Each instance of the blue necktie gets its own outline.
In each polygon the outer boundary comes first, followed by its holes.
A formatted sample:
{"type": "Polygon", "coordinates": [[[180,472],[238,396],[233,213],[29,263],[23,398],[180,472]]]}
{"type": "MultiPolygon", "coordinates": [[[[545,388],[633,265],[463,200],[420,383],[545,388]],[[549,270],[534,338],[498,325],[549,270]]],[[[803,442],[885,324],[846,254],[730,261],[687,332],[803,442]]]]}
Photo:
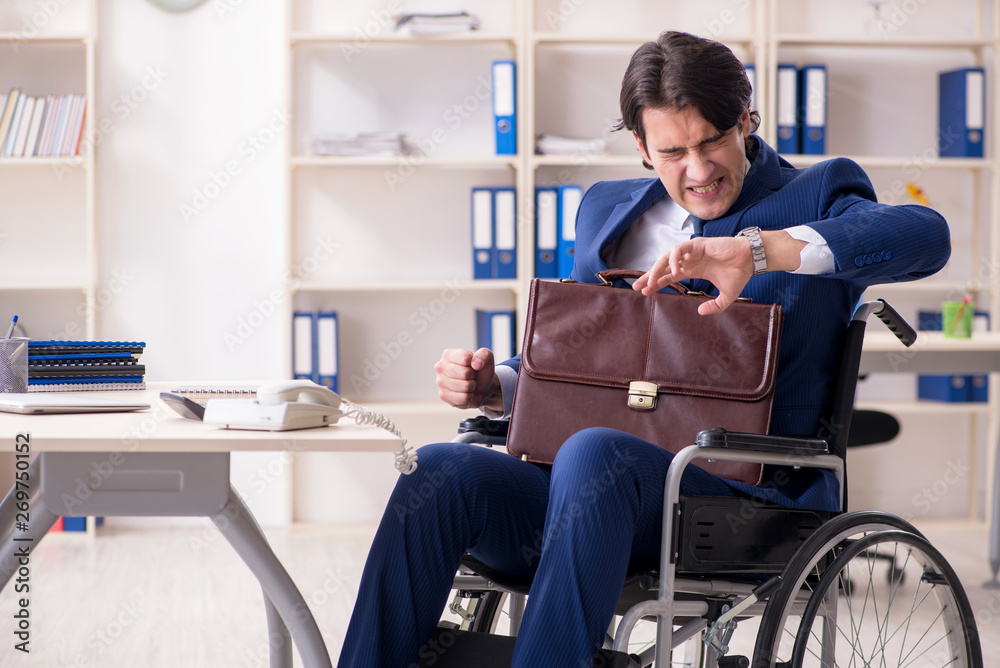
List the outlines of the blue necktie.
{"type": "MultiPolygon", "coordinates": [[[[691,237],[692,239],[703,236],[704,221],[692,214],[688,216],[688,220],[690,220],[693,226],[693,231],[691,237]]],[[[681,282],[690,290],[694,290],[695,280],[697,279],[688,279],[681,282]]]]}
{"type": "Polygon", "coordinates": [[[688,218],[692,223],[693,227],[693,232],[691,238],[694,238],[703,236],[704,221],[701,219],[693,215],[689,215],[688,218]]]}

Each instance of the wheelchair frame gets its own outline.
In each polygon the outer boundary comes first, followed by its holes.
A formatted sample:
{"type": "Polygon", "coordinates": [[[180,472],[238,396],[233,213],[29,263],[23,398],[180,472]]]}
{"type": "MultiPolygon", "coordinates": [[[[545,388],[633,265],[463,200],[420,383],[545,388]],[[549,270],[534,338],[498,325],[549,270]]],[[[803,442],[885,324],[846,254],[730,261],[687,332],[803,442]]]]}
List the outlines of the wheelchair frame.
{"type": "MultiPolygon", "coordinates": [[[[669,666],[672,650],[702,632],[704,647],[696,661],[705,666],[747,666],[746,657],[727,657],[728,642],[737,622],[753,616],[761,618],[754,649],[753,668],[801,667],[808,658],[824,668],[838,667],[835,644],[860,634],[860,628],[837,629],[838,599],[843,589],[849,598],[855,587],[843,574],[859,556],[875,557],[879,543],[904,544],[908,565],[910,556],[923,569],[916,584],[929,586],[921,602],[934,593],[947,631],[943,638],[951,657],[941,664],[958,668],[982,668],[982,656],[974,615],[961,583],[946,561],[911,524],[893,515],[872,511],[844,512],[822,524],[798,546],[780,573],[758,584],[729,580],[678,577],[678,528],[685,518],[681,516],[680,480],[687,465],[698,458],[829,469],[835,473],[842,491],[842,508],[847,508],[845,454],[867,316],[875,314],[909,347],[917,334],[884,300],[863,303],[856,311],[846,337],[830,414],[839,428],[831,434],[830,443],[818,440],[731,433],[709,430],[699,434],[698,443],[678,451],[668,471],[664,489],[661,562],[655,587],[645,575],[647,590],[656,589],[656,598],[640,602],[628,608],[617,627],[610,649],[626,654],[633,629],[640,620],[655,617],[657,624],[655,648],[632,658],[642,665],[669,666]],[[800,616],[789,660],[778,659],[778,647],[784,636],[786,622],[800,616]],[[701,600],[674,600],[678,593],[701,595],[701,600]],[[818,632],[811,627],[820,618],[818,632]]],[[[503,592],[510,595],[510,634],[516,636],[528,588],[503,582],[503,576],[487,571],[481,575],[458,574],[454,588],[461,593],[492,591],[482,608],[465,613],[462,628],[494,632],[503,592]]],[[[888,633],[888,616],[897,588],[895,561],[889,571],[890,595],[884,632],[888,633]]],[[[871,651],[880,653],[892,638],[880,637],[871,651]]],[[[871,569],[864,601],[867,610],[869,594],[874,595],[871,569]]],[[[475,442],[475,436],[464,435],[456,440],[475,442]]],[[[900,648],[899,666],[905,665],[903,653],[900,648]]]]}

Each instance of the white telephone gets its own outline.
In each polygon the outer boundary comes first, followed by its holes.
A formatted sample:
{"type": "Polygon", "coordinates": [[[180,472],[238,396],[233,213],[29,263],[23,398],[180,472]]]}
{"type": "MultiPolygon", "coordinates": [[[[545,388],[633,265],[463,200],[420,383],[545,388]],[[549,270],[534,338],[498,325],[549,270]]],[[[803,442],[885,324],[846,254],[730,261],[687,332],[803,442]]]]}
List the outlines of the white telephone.
{"type": "Polygon", "coordinates": [[[294,380],[266,384],[256,390],[256,398],[210,398],[204,407],[178,392],[164,392],[159,396],[172,408],[185,418],[199,420],[228,429],[279,431],[321,427],[335,424],[342,416],[351,417],[358,425],[372,425],[386,430],[401,438],[401,449],[396,454],[395,466],[402,473],[409,474],[416,470],[417,454],[408,447],[405,439],[389,418],[343,399],[331,390],[308,380],[294,380]]]}
{"type": "Polygon", "coordinates": [[[278,431],[311,428],[335,424],[344,413],[340,408],[342,401],[339,396],[327,388],[306,380],[294,380],[264,385],[257,389],[256,398],[212,399],[206,403],[203,421],[230,429],[278,431]]]}

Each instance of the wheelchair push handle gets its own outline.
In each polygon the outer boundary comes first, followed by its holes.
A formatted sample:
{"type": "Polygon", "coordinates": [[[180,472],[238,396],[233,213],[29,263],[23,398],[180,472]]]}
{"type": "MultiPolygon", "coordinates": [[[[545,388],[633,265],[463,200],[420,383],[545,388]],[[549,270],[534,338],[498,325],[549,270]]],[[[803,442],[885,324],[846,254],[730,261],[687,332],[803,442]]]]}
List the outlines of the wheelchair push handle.
{"type": "Polygon", "coordinates": [[[866,321],[869,314],[875,314],[897,338],[907,347],[913,345],[917,338],[917,333],[907,321],[887,302],[883,299],[864,303],[855,312],[854,320],[866,321]]]}

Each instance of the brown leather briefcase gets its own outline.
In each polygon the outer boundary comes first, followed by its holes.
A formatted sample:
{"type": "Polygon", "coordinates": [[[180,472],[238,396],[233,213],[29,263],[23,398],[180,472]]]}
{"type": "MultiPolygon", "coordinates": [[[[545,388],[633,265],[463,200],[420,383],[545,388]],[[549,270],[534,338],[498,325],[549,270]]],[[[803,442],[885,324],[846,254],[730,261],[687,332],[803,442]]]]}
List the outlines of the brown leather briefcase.
{"type": "MultiPolygon", "coordinates": [[[[697,313],[698,305],[711,298],[700,293],[661,292],[650,296],[609,285],[534,280],[531,285],[520,368],[515,393],[507,445],[510,454],[538,463],[551,463],[566,438],[587,427],[608,427],[627,432],[675,452],[695,442],[698,431],[718,427],[733,431],[768,433],[783,317],[781,306],[738,301],[720,315],[702,316],[697,313]]],[[[757,485],[763,469],[759,464],[696,460],[696,464],[720,477],[757,485]]],[[[641,271],[613,270],[602,274],[607,279],[640,276],[641,271]]]]}

